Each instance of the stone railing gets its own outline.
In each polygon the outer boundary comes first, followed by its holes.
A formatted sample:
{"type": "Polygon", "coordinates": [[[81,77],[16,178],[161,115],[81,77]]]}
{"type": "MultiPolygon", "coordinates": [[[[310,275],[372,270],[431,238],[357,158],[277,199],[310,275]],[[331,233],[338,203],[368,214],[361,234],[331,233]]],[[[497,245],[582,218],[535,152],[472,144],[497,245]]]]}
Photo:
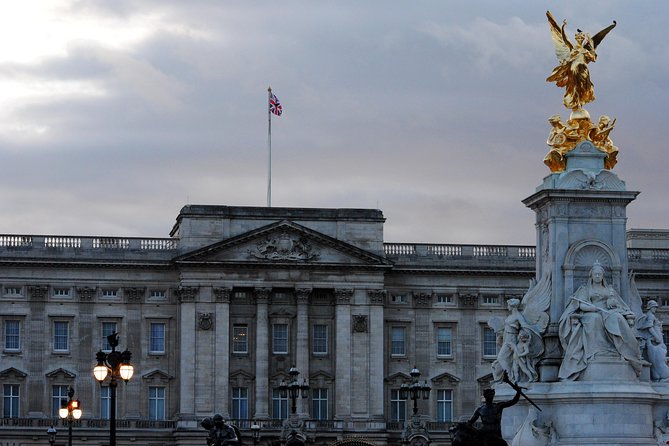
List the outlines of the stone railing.
{"type": "MultiPolygon", "coordinates": [[[[61,419],[41,418],[0,418],[0,430],[5,427],[10,428],[20,427],[24,428],[28,428],[32,427],[41,428],[52,426],[59,427],[59,426],[67,428],[67,423],[61,419]]],[[[116,425],[117,429],[167,429],[171,430],[176,428],[176,421],[170,420],[155,420],[135,419],[129,420],[117,420],[116,425]]],[[[73,428],[78,429],[97,429],[109,427],[109,420],[105,419],[80,419],[73,422],[73,428]]]]}
{"type": "Polygon", "coordinates": [[[168,238],[136,238],[60,236],[25,235],[0,235],[0,248],[45,249],[72,249],[95,250],[127,250],[150,251],[171,251],[178,249],[178,239],[168,238]]]}
{"type": "Polygon", "coordinates": [[[473,245],[439,244],[388,243],[384,243],[384,251],[387,256],[410,256],[433,257],[499,257],[518,258],[526,260],[534,259],[536,254],[535,246],[473,245]]]}

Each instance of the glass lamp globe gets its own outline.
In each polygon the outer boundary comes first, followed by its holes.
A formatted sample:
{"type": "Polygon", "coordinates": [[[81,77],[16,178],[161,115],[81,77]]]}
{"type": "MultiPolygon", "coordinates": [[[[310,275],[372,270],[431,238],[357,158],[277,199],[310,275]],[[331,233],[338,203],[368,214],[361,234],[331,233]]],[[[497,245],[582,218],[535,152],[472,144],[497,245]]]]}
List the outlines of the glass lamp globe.
{"type": "Polygon", "coordinates": [[[93,372],[95,379],[100,382],[104,381],[108,373],[108,369],[106,366],[102,365],[98,364],[100,365],[95,366],[93,372]]]}
{"type": "Polygon", "coordinates": [[[124,381],[128,381],[133,375],[134,371],[133,366],[129,364],[122,364],[119,369],[119,373],[121,377],[124,381]]]}

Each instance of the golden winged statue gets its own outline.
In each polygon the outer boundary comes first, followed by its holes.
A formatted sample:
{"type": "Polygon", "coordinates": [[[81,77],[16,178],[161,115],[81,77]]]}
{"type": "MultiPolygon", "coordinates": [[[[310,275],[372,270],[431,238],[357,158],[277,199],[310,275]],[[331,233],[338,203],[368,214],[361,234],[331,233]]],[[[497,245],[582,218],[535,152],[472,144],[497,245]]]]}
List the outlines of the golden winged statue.
{"type": "Polygon", "coordinates": [[[566,19],[560,27],[551,13],[547,11],[547,16],[555,49],[556,55],[560,63],[553,70],[551,74],[547,79],[548,82],[555,82],[558,87],[566,87],[563,101],[565,106],[573,111],[571,118],[575,119],[588,117],[588,113],[581,109],[584,104],[594,101],[595,97],[593,84],[590,79],[588,63],[596,61],[597,55],[595,51],[597,47],[608,33],[616,26],[616,21],[593,36],[578,29],[575,35],[575,43],[570,42],[565,33],[566,19]]]}

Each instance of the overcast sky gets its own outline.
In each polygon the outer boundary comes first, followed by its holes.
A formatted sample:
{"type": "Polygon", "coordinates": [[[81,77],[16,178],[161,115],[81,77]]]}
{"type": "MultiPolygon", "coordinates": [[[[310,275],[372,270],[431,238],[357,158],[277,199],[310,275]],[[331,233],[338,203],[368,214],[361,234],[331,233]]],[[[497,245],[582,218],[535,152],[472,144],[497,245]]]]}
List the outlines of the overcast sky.
{"type": "Polygon", "coordinates": [[[562,103],[563,91],[545,80],[556,63],[545,12],[549,8],[560,23],[565,17],[570,38],[578,27],[593,34],[616,20],[618,25],[599,46],[597,63],[589,65],[597,99],[586,107],[594,120],[603,113],[618,119],[612,138],[621,151],[615,171],[630,189],[643,192],[628,208],[628,228],[669,228],[667,157],[667,109],[669,102],[669,2],[663,0],[625,1],[538,0],[320,1],[122,0],[40,1],[3,2],[0,11],[0,233],[167,237],[181,207],[187,204],[266,206],[267,172],[267,88],[270,84],[285,108],[282,116],[272,120],[273,206],[377,208],[384,212],[386,242],[534,244],[534,214],[520,202],[533,193],[549,170],[543,164],[551,114],[569,115],[562,103]]]}

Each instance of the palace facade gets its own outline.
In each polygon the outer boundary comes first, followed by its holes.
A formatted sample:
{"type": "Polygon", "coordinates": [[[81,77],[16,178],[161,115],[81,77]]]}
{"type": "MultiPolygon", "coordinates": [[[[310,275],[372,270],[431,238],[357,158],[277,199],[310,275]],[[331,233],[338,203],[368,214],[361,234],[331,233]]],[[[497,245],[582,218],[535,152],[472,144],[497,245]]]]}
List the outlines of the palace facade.
{"type": "MultiPolygon", "coordinates": [[[[491,364],[497,353],[496,335],[487,325],[488,318],[507,315],[506,300],[523,296],[536,272],[535,246],[454,245],[386,242],[383,235],[384,217],[380,210],[243,207],[189,205],[182,209],[168,239],[18,235],[0,235],[0,321],[1,325],[0,382],[3,391],[0,446],[46,444],[46,429],[53,423],[59,431],[56,444],[66,444],[66,427],[57,418],[58,408],[72,385],[85,415],[73,425],[76,444],[107,445],[111,389],[96,382],[92,374],[97,350],[110,351],[106,335],[120,333],[120,349],[131,351],[134,377],[117,388],[117,437],[120,445],[204,445],[206,434],[198,422],[217,413],[235,422],[247,437],[253,419],[261,426],[260,444],[272,444],[280,439],[282,421],[290,416],[292,402],[277,389],[294,365],[310,387],[308,398],[297,398],[296,415],[305,420],[310,439],[320,445],[355,434],[381,444],[397,444],[415,406],[435,445],[449,444],[448,422],[471,414],[480,403],[481,390],[491,385],[491,364]],[[412,401],[399,393],[414,366],[420,371],[420,382],[432,388],[427,399],[412,401]]],[[[627,232],[628,261],[642,298],[658,300],[660,317],[667,319],[669,308],[669,231],[631,230],[627,232]]]]}

